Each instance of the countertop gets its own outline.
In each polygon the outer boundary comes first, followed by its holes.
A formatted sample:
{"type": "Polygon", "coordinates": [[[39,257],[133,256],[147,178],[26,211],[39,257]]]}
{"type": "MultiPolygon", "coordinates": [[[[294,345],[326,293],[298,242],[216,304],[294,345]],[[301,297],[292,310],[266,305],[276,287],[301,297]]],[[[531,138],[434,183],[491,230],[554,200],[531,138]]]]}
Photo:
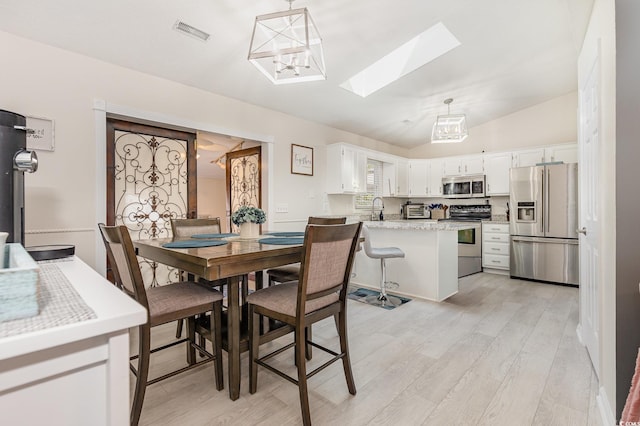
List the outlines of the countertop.
{"type": "Polygon", "coordinates": [[[443,231],[455,231],[473,228],[473,224],[467,225],[461,223],[439,222],[436,220],[402,220],[368,221],[362,223],[372,229],[387,229],[410,230],[443,231]]]}

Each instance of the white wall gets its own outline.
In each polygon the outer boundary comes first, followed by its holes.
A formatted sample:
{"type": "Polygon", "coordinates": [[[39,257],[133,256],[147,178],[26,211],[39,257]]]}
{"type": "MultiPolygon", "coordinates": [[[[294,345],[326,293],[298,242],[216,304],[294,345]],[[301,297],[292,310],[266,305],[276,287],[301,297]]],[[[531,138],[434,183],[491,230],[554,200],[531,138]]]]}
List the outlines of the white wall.
{"type": "Polygon", "coordinates": [[[453,144],[432,144],[428,143],[410,150],[409,154],[410,158],[431,158],[487,152],[504,151],[528,147],[573,142],[577,142],[577,91],[567,94],[469,129],[469,136],[464,142],[453,144]]]}
{"type": "Polygon", "coordinates": [[[0,108],[26,115],[42,116],[55,120],[56,151],[39,153],[40,165],[38,172],[26,177],[26,244],[63,243],[75,244],[77,254],[92,266],[96,265],[95,249],[97,238],[96,218],[105,213],[95,210],[103,188],[96,190],[97,175],[96,156],[96,141],[102,129],[95,128],[93,104],[95,99],[141,111],[148,111],[159,117],[165,116],[207,125],[205,130],[230,135],[244,135],[256,140],[272,140],[274,149],[273,203],[288,203],[290,212],[276,215],[279,220],[304,219],[321,211],[325,178],[324,161],[324,145],[340,141],[405,156],[406,150],[356,135],[131,70],[5,33],[0,31],[0,50],[3,56],[0,84],[0,108]],[[314,176],[290,175],[290,143],[316,147],[314,176]]]}
{"type": "Polygon", "coordinates": [[[198,177],[197,182],[197,201],[198,217],[206,218],[210,217],[212,218],[219,217],[221,224],[221,232],[228,232],[228,225],[226,213],[226,179],[215,179],[198,177]]]}
{"type": "Polygon", "coordinates": [[[601,288],[600,327],[600,397],[611,413],[616,413],[616,398],[616,300],[616,241],[615,234],[616,228],[615,215],[616,209],[610,207],[616,205],[615,189],[616,169],[615,157],[616,153],[616,54],[615,9],[614,0],[595,0],[592,14],[583,45],[583,50],[592,49],[599,41],[601,50],[601,91],[600,95],[601,109],[600,154],[600,191],[599,195],[600,207],[600,232],[601,256],[599,281],[601,288]]]}

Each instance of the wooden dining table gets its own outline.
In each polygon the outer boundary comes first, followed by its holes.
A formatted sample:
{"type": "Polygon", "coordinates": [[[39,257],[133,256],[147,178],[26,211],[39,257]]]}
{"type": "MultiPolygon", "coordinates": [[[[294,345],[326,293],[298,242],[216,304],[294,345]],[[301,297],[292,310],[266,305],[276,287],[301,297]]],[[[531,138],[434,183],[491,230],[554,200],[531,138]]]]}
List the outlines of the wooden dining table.
{"type": "Polygon", "coordinates": [[[173,240],[169,238],[133,241],[139,256],[176,268],[209,280],[227,279],[227,337],[229,396],[233,400],[238,400],[240,393],[241,322],[241,310],[239,288],[240,277],[257,271],[260,278],[262,270],[298,262],[301,260],[302,244],[282,245],[261,244],[255,239],[228,238],[225,245],[209,247],[187,248],[166,248],[162,245],[173,240]]]}

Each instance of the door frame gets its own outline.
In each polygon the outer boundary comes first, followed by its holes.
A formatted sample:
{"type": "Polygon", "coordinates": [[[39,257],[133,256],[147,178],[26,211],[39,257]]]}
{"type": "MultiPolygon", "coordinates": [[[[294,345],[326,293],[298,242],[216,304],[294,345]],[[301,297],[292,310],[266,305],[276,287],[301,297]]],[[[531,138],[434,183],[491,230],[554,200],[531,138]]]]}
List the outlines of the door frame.
{"type": "MultiPolygon", "coordinates": [[[[155,125],[189,131],[203,131],[222,134],[260,142],[263,149],[262,154],[263,206],[266,212],[272,203],[273,189],[274,136],[270,135],[255,133],[240,129],[225,127],[208,122],[190,120],[180,117],[108,102],[103,99],[95,99],[93,104],[95,137],[95,205],[94,251],[95,255],[95,269],[106,277],[106,251],[98,230],[97,223],[106,223],[106,163],[106,135],[107,117],[138,122],[142,124],[155,125]]],[[[267,214],[267,220],[269,225],[271,215],[267,214]]]]}

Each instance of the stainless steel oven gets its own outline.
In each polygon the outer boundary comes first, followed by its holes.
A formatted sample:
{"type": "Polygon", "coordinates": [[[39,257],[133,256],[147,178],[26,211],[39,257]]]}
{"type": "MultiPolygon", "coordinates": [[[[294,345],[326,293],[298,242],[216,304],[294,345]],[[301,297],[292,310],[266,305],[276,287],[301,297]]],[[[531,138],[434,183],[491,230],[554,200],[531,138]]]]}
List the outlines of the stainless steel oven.
{"type": "Polygon", "coordinates": [[[482,270],[482,228],[481,219],[491,219],[491,205],[471,205],[467,206],[451,205],[449,208],[450,218],[446,219],[440,219],[449,222],[469,226],[469,229],[458,230],[458,277],[462,277],[483,271],[482,270]]]}

